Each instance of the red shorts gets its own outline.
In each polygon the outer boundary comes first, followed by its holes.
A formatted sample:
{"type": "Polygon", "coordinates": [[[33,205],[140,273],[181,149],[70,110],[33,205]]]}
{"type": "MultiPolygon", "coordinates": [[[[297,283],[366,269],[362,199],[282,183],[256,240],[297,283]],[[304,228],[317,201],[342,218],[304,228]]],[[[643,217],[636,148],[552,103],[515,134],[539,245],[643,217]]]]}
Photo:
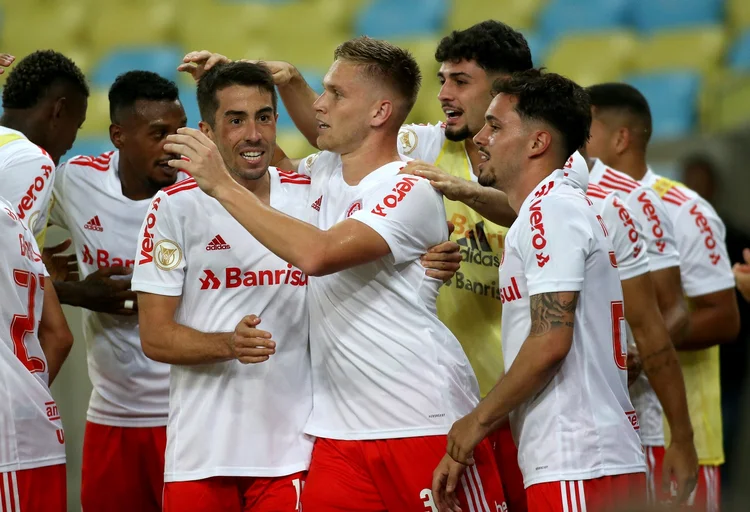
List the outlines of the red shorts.
{"type": "Polygon", "coordinates": [[[66,479],[66,468],[65,464],[56,465],[24,470],[0,473],[0,512],[24,512],[29,511],[66,512],[67,508],[66,479]]]}
{"type": "Polygon", "coordinates": [[[512,436],[510,426],[506,422],[506,425],[492,433],[488,438],[492,446],[494,455],[502,483],[503,488],[509,511],[514,512],[526,512],[527,508],[526,491],[524,487],[523,477],[518,464],[518,451],[512,436]]]}
{"type": "MultiPolygon", "coordinates": [[[[704,512],[719,512],[721,497],[720,490],[720,472],[718,466],[700,466],[697,484],[682,510],[694,510],[704,512]]],[[[665,447],[656,447],[646,446],[647,473],[648,479],[647,483],[649,499],[652,503],[670,503],[678,493],[673,481],[670,483],[669,492],[663,493],[661,485],[662,480],[661,476],[665,451],[665,447]]]]}
{"type": "Polygon", "coordinates": [[[146,512],[161,512],[166,441],[166,427],[116,427],[87,422],[84,436],[82,468],[81,501],[83,510],[87,512],[131,512],[136,510],[146,512]]]}
{"type": "MultiPolygon", "coordinates": [[[[408,438],[364,441],[344,441],[319,438],[315,442],[310,469],[302,499],[303,512],[384,512],[437,511],[431,491],[433,473],[445,454],[447,437],[443,435],[408,438]]],[[[501,483],[489,442],[485,440],[475,449],[474,456],[476,464],[469,469],[462,478],[458,493],[462,508],[466,511],[489,511],[502,510],[506,507],[501,483]]]]}
{"type": "MultiPolygon", "coordinates": [[[[549,482],[532,485],[526,489],[527,493],[528,508],[529,512],[609,512],[613,510],[619,510],[629,505],[640,507],[644,505],[646,497],[646,480],[644,472],[611,476],[587,480],[549,482]]],[[[632,510],[640,510],[639,507],[632,510]]]]}
{"type": "Polygon", "coordinates": [[[294,512],[300,510],[300,501],[306,473],[297,473],[292,475],[268,478],[252,477],[215,477],[194,481],[167,482],[164,487],[164,512],[212,512],[216,511],[229,512],[294,512]]]}

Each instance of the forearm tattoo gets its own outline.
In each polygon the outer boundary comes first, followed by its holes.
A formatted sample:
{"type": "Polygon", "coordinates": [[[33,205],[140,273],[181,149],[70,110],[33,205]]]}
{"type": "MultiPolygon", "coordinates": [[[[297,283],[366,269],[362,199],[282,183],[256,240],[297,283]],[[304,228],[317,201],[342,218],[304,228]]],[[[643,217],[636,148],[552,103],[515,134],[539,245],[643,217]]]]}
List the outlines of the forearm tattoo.
{"type": "Polygon", "coordinates": [[[541,336],[556,328],[565,327],[572,328],[574,324],[574,316],[579,293],[577,292],[552,292],[539,294],[530,297],[530,306],[532,323],[529,336],[541,336]]]}

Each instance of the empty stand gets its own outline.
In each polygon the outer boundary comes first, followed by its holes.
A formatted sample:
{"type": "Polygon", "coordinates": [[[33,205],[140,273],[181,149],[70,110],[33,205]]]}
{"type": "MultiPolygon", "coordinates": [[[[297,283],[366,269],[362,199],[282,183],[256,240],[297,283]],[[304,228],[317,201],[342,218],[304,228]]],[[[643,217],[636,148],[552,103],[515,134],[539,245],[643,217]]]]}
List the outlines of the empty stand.
{"type": "Polygon", "coordinates": [[[564,36],[552,47],[544,62],[551,70],[565,75],[584,86],[592,85],[598,83],[619,80],[629,68],[638,45],[635,35],[629,32],[620,30],[614,30],[605,33],[564,36]]]}
{"type": "Polygon", "coordinates": [[[638,89],[648,100],[651,110],[653,121],[653,139],[671,139],[689,134],[693,129],[696,119],[696,108],[697,98],[700,86],[700,78],[698,74],[689,72],[664,72],[630,77],[624,80],[638,89]]]}

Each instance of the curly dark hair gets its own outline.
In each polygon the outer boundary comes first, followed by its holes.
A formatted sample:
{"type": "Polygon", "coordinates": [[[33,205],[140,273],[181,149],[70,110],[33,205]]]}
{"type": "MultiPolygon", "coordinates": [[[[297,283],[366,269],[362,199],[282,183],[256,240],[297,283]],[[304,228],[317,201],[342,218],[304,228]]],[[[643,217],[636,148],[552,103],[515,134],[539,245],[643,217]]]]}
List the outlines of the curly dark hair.
{"type": "Polygon", "coordinates": [[[85,97],[89,97],[89,89],[83,74],[76,64],[69,58],[58,52],[51,50],[41,50],[30,54],[18,62],[8,76],[6,84],[3,90],[2,101],[4,109],[25,109],[33,107],[42,99],[53,85],[62,82],[68,84],[76,89],[85,97]]]}
{"type": "Polygon", "coordinates": [[[271,94],[274,113],[277,113],[277,96],[272,73],[266,65],[238,61],[237,62],[217,64],[204,74],[198,83],[197,92],[197,99],[200,113],[203,121],[214,127],[216,112],[219,107],[217,92],[233,85],[256,87],[271,94]]]}
{"type": "Polygon", "coordinates": [[[546,73],[538,68],[516,73],[509,78],[501,78],[494,81],[492,95],[505,94],[517,97],[515,109],[521,118],[541,121],[551,126],[561,134],[566,158],[585,145],[589,138],[591,121],[591,109],[588,95],[583,88],[571,80],[555,73],[546,73]]]}
{"type": "Polygon", "coordinates": [[[628,114],[634,121],[640,125],[636,131],[642,135],[644,148],[649,141],[652,131],[652,117],[650,107],[647,100],[638,89],[628,84],[627,83],[604,83],[591,86],[586,89],[590,99],[591,106],[598,111],[617,111],[628,114]]]}
{"type": "Polygon", "coordinates": [[[467,60],[474,61],[487,72],[500,73],[510,73],[527,70],[533,68],[531,52],[527,42],[523,35],[506,24],[495,20],[487,20],[460,31],[454,31],[440,41],[435,54],[435,59],[439,62],[467,60]]]}
{"type": "Polygon", "coordinates": [[[130,108],[140,99],[158,101],[174,101],[178,99],[179,93],[178,88],[175,83],[153,72],[136,70],[124,73],[118,76],[109,91],[108,96],[109,100],[110,116],[112,123],[117,123],[118,113],[125,108],[130,108]]]}

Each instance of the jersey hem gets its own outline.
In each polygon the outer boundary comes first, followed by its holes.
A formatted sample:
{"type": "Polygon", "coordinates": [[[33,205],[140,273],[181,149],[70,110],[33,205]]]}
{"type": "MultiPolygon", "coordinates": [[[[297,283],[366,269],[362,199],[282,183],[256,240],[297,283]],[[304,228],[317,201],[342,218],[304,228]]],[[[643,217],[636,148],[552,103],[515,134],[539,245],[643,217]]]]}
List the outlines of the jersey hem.
{"type": "Polygon", "coordinates": [[[647,469],[645,463],[636,465],[618,466],[600,468],[596,470],[589,470],[574,472],[562,472],[558,473],[542,474],[524,481],[525,488],[538,484],[544,483],[564,481],[589,480],[610,476],[616,476],[637,473],[646,473],[647,469]]]}
{"type": "Polygon", "coordinates": [[[528,292],[530,296],[544,293],[565,292],[578,292],[582,291],[583,285],[583,279],[578,280],[561,280],[537,282],[528,285],[528,292]]]}
{"type": "Polygon", "coordinates": [[[642,441],[642,445],[644,446],[653,447],[657,447],[666,448],[664,439],[656,437],[651,439],[647,439],[643,438],[642,441]]]}
{"type": "Polygon", "coordinates": [[[21,471],[58,465],[66,465],[66,458],[65,454],[45,459],[37,459],[32,461],[7,463],[5,464],[0,464],[0,473],[5,473],[11,471],[21,471]]]}
{"type": "Polygon", "coordinates": [[[181,284],[179,287],[168,287],[160,285],[155,285],[151,283],[139,281],[131,281],[131,290],[161,295],[174,296],[178,296],[182,295],[183,289],[181,284]]]}
{"type": "Polygon", "coordinates": [[[644,261],[644,264],[622,270],[623,269],[617,269],[620,270],[619,276],[621,281],[627,280],[641,276],[649,272],[650,271],[648,263],[644,261]]]}
{"type": "Polygon", "coordinates": [[[693,297],[705,295],[733,288],[735,287],[734,278],[727,277],[726,279],[712,280],[711,284],[707,286],[699,286],[693,287],[683,286],[688,297],[693,297]]]}
{"type": "Polygon", "coordinates": [[[651,272],[655,272],[669,268],[675,267],[679,267],[679,257],[667,258],[661,258],[653,259],[650,254],[647,253],[649,257],[649,268],[651,272]]]}
{"type": "Polygon", "coordinates": [[[701,459],[700,456],[698,460],[699,466],[720,466],[724,464],[725,462],[725,457],[706,459],[701,459]]]}
{"type": "Polygon", "coordinates": [[[309,467],[309,460],[306,462],[302,462],[280,468],[224,467],[215,468],[208,470],[204,470],[180,472],[166,472],[164,478],[165,483],[172,482],[192,481],[218,477],[256,477],[267,478],[288,476],[300,472],[307,471],[309,467]]]}
{"type": "Polygon", "coordinates": [[[402,438],[421,437],[447,435],[451,425],[439,426],[441,427],[427,428],[372,431],[336,432],[313,428],[305,429],[305,433],[314,437],[344,441],[397,439],[402,438]]]}
{"type": "Polygon", "coordinates": [[[167,415],[162,418],[147,419],[125,418],[115,418],[98,416],[93,414],[87,414],[87,422],[93,423],[99,425],[117,427],[125,427],[123,428],[134,427],[146,428],[153,427],[166,427],[168,423],[167,415]]]}

